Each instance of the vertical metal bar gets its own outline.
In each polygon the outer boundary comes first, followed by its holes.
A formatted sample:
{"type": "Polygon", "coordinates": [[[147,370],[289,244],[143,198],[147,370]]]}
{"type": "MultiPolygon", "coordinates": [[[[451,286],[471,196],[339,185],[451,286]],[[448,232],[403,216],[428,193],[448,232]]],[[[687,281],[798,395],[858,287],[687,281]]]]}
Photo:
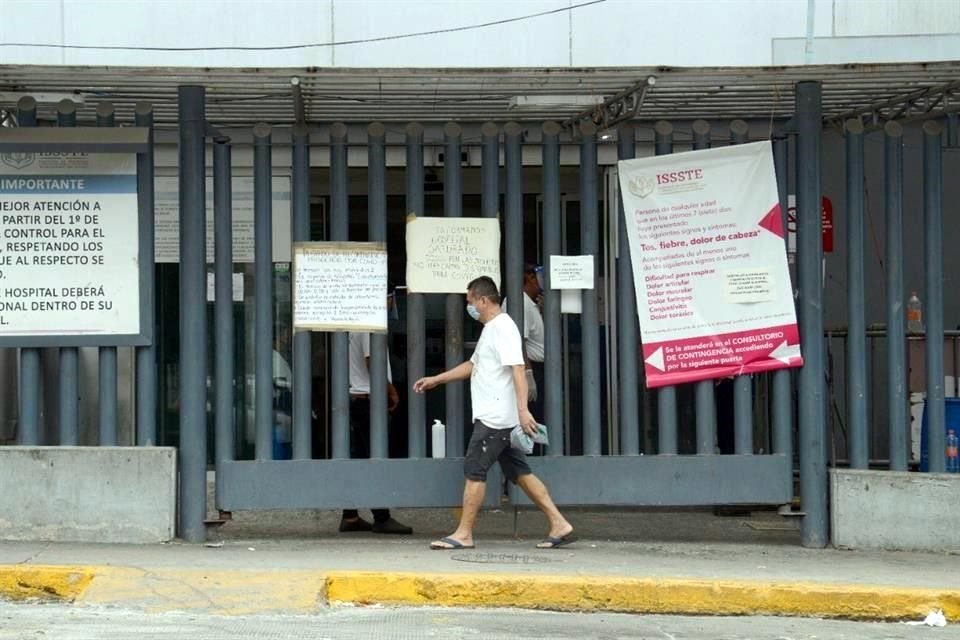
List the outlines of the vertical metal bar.
{"type": "Polygon", "coordinates": [[[179,160],[180,204],[180,381],[181,413],[179,454],[181,471],[180,534],[187,542],[202,542],[206,536],[204,521],[206,509],[206,450],[207,352],[205,282],[206,264],[205,159],[205,88],[200,86],[181,86],[178,91],[180,135],[179,160]]]}
{"type": "Polygon", "coordinates": [[[802,506],[806,514],[802,523],[802,543],[808,547],[824,547],[828,542],[826,452],[826,434],[823,321],[822,306],[821,183],[821,163],[820,140],[822,124],[821,87],[819,82],[806,81],[796,84],[796,119],[798,126],[797,153],[797,196],[799,288],[801,342],[805,363],[800,373],[800,449],[802,506]]]}
{"type": "MultiPolygon", "coordinates": [[[[424,214],[424,167],[423,146],[424,128],[418,123],[410,123],[406,129],[406,211],[409,216],[420,216],[424,214]]],[[[420,293],[412,293],[407,289],[407,352],[408,380],[411,385],[425,375],[425,318],[424,295],[420,293]]],[[[408,454],[410,458],[423,458],[426,454],[426,414],[425,395],[416,393],[408,393],[408,454]]]]}
{"type": "MultiPolygon", "coordinates": [[[[388,443],[387,365],[388,351],[387,335],[383,333],[373,333],[370,342],[370,426],[371,458],[389,458],[388,443]]],[[[368,128],[368,225],[369,241],[387,243],[386,188],[386,164],[385,127],[380,123],[372,123],[368,128]]]]}
{"type": "MultiPolygon", "coordinates": [[[[488,122],[481,126],[482,147],[481,152],[481,216],[488,218],[498,218],[500,211],[499,173],[500,167],[500,129],[495,123],[488,122]]],[[[506,211],[506,223],[510,229],[517,219],[520,225],[519,233],[522,233],[522,183],[519,160],[520,156],[519,130],[514,130],[516,148],[508,152],[512,159],[506,163],[507,182],[505,207],[506,211]],[[512,172],[516,174],[511,180],[512,172]]],[[[511,311],[517,308],[523,311],[523,303],[509,306],[511,311]]],[[[511,273],[507,273],[507,281],[510,282],[511,273]]],[[[521,319],[518,325],[522,330],[523,324],[521,319]]],[[[511,250],[508,244],[508,257],[511,250]]],[[[507,257],[508,271],[510,262],[507,257]]],[[[512,316],[516,322],[517,316],[512,316]]]]}
{"type": "MultiPolygon", "coordinates": [[[[35,446],[40,444],[39,432],[40,416],[40,351],[36,348],[21,348],[19,354],[20,358],[19,379],[19,410],[18,441],[21,446],[35,446]]],[[[33,127],[37,125],[36,114],[37,103],[33,97],[23,97],[18,102],[18,122],[20,127],[33,127]]]]}
{"type": "MultiPolygon", "coordinates": [[[[62,347],[60,351],[59,372],[59,415],[60,445],[69,446],[79,444],[79,353],[77,347],[62,347]]],[[[57,104],[57,121],[59,127],[71,127],[76,126],[76,106],[70,99],[64,99],[57,104]]]]}
{"type": "MultiPolygon", "coordinates": [[[[518,300],[517,304],[508,304],[509,315],[523,332],[525,311],[522,295],[523,270],[522,243],[523,219],[522,201],[523,195],[521,128],[516,122],[509,122],[504,127],[504,162],[506,183],[505,188],[505,227],[506,263],[504,269],[505,282],[502,289],[518,300]]],[[[542,421],[543,416],[534,416],[542,421]]],[[[538,392],[545,394],[545,389],[538,392]]]]}
{"type": "MultiPolygon", "coordinates": [[[[461,152],[461,126],[451,122],[444,125],[444,211],[446,217],[457,218],[462,217],[461,152]]],[[[446,413],[446,443],[447,455],[453,457],[463,456],[464,450],[464,387],[462,381],[445,385],[446,413]]],[[[464,358],[463,343],[463,333],[464,299],[463,294],[447,294],[445,304],[446,331],[445,348],[445,368],[450,369],[462,363],[464,358]]]]}
{"type": "MultiPolygon", "coordinates": [[[[791,379],[790,370],[779,370],[773,373],[773,452],[785,455],[789,463],[791,483],[793,475],[793,421],[791,379]]],[[[789,144],[788,139],[783,135],[773,138],[773,148],[783,230],[787,230],[788,188],[788,166],[789,144]]],[[[785,251],[787,247],[789,233],[784,233],[785,251]]]]}
{"type": "MultiPolygon", "coordinates": [[[[560,172],[559,124],[548,122],[543,125],[542,154],[543,176],[543,242],[546,273],[544,312],[544,391],[544,419],[552,443],[564,443],[564,411],[562,391],[564,378],[562,332],[560,305],[560,291],[552,288],[550,266],[553,256],[563,255],[561,231],[560,172]]],[[[547,455],[564,455],[563,447],[555,444],[548,448],[547,455]]]]}
{"type": "Polygon", "coordinates": [[[581,140],[580,149],[580,199],[581,253],[593,257],[595,267],[593,287],[582,291],[582,383],[583,405],[583,455],[602,455],[601,418],[601,389],[600,332],[597,290],[597,273],[602,264],[600,260],[600,229],[598,205],[596,126],[589,122],[580,125],[581,140]]]}
{"type": "Polygon", "coordinates": [[[481,216],[489,218],[495,218],[499,215],[500,209],[499,202],[500,198],[499,183],[500,149],[499,141],[500,129],[495,123],[487,122],[481,128],[482,145],[481,158],[481,181],[482,185],[481,200],[481,216]]]}
{"type": "MultiPolygon", "coordinates": [[[[739,375],[734,378],[734,419],[735,441],[735,453],[740,455],[753,454],[753,383],[751,375],[739,375]]],[[[745,144],[748,140],[749,127],[746,122],[738,119],[731,122],[730,127],[732,145],[745,144]]]]}
{"type": "MultiPolygon", "coordinates": [[[[670,386],[660,388],[657,395],[658,401],[658,437],[660,454],[676,454],[678,450],[678,422],[676,388],[670,386]]],[[[673,153],[673,127],[670,122],[660,120],[655,125],[655,154],[659,156],[673,153]]]]}
{"type": "MultiPolygon", "coordinates": [[[[695,388],[697,454],[702,455],[714,454],[716,447],[716,406],[713,380],[704,380],[696,383],[695,388]]],[[[693,150],[699,150],[709,149],[711,145],[710,124],[704,120],[697,120],[692,124],[693,136],[693,150]]]]}
{"type": "MultiPolygon", "coordinates": [[[[621,455],[639,455],[640,449],[639,398],[642,394],[639,378],[639,356],[638,321],[635,289],[627,230],[628,220],[621,196],[618,200],[617,237],[617,324],[618,374],[617,391],[620,428],[621,455]]],[[[635,130],[632,124],[624,123],[618,127],[618,160],[626,160],[635,158],[635,130]]]]}
{"type": "MultiPolygon", "coordinates": [[[[332,436],[332,458],[350,458],[349,409],[349,373],[345,363],[349,363],[349,341],[348,332],[334,332],[331,338],[330,370],[331,386],[330,392],[332,436]]],[[[331,205],[330,240],[335,241],[347,241],[349,237],[348,182],[348,128],[342,123],[335,123],[330,128],[330,183],[331,205]]]]}
{"type": "Polygon", "coordinates": [[[924,233],[926,322],[926,382],[927,386],[926,411],[928,419],[927,437],[928,441],[929,468],[930,472],[944,472],[946,468],[945,448],[946,444],[945,421],[943,335],[944,328],[943,299],[944,276],[943,271],[942,167],[942,142],[943,126],[940,121],[930,120],[923,124],[923,147],[924,233]]]}
{"type": "Polygon", "coordinates": [[[254,126],[254,194],[255,312],[254,344],[255,350],[255,455],[257,460],[271,460],[273,456],[274,421],[273,382],[273,337],[272,314],[273,296],[272,241],[272,179],[271,127],[263,122],[254,126]]]}
{"type": "Polygon", "coordinates": [[[869,464],[869,438],[867,421],[866,370],[866,337],[864,255],[864,146],[863,125],[859,119],[852,119],[845,122],[848,229],[847,291],[848,332],[847,343],[847,396],[849,431],[850,435],[849,450],[850,466],[855,469],[867,469],[869,464]]]}
{"type": "MultiPolygon", "coordinates": [[[[213,159],[214,200],[215,300],[214,307],[216,332],[214,341],[215,355],[215,462],[218,474],[222,468],[222,464],[235,459],[234,384],[235,375],[234,358],[234,324],[232,290],[233,267],[232,246],[232,168],[231,147],[227,138],[216,138],[213,159]]],[[[215,485],[218,509],[221,503],[222,483],[218,481],[215,485]]]]}
{"type": "Polygon", "coordinates": [[[906,366],[906,346],[904,308],[903,218],[903,130],[899,123],[889,122],[884,126],[885,136],[885,187],[886,229],[885,266],[887,279],[886,286],[886,320],[888,341],[887,360],[890,470],[906,471],[908,459],[908,416],[906,366]]]}
{"type": "MultiPolygon", "coordinates": [[[[98,368],[99,380],[99,396],[98,400],[99,410],[99,445],[104,446],[117,446],[117,348],[113,346],[104,346],[99,349],[99,364],[98,368]]],[[[97,105],[96,114],[98,127],[114,127],[114,105],[109,102],[102,102],[97,105]]]]}
{"type": "MultiPolygon", "coordinates": [[[[135,105],[135,125],[150,128],[149,151],[137,155],[139,219],[141,223],[140,258],[150,265],[148,280],[140,284],[145,288],[147,322],[155,323],[155,264],[154,195],[153,108],[150,103],[140,102],[135,105]]],[[[154,446],[156,439],[157,399],[156,348],[154,344],[136,348],[136,445],[141,446],[154,446]]]]}
{"type": "MultiPolygon", "coordinates": [[[[312,369],[311,365],[312,331],[297,331],[293,337],[293,459],[306,460],[312,458],[312,369]]],[[[293,196],[292,208],[293,220],[291,230],[293,242],[308,242],[311,238],[310,211],[310,149],[309,128],[303,124],[296,124],[292,130],[293,156],[292,176],[293,196]]]]}
{"type": "Polygon", "coordinates": [[[949,113],[947,116],[947,137],[946,146],[954,148],[960,144],[960,116],[956,113],[949,113]]]}

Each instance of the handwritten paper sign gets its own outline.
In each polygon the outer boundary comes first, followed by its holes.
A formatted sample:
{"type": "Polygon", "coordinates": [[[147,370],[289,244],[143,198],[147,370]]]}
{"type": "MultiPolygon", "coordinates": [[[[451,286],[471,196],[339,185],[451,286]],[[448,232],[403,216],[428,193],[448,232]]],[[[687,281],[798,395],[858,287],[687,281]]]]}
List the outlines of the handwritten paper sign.
{"type": "Polygon", "coordinates": [[[594,289],[594,259],[592,255],[583,256],[550,256],[549,265],[550,278],[549,283],[551,289],[594,289]]]}
{"type": "Polygon", "coordinates": [[[305,242],[294,244],[293,307],[294,330],[387,332],[387,256],[385,243],[337,242],[305,242]]]}
{"type": "Polygon", "coordinates": [[[471,280],[481,276],[490,276],[499,286],[500,272],[500,234],[499,221],[494,218],[450,218],[409,216],[406,228],[407,273],[406,277],[408,290],[413,293],[463,293],[471,280]]]}

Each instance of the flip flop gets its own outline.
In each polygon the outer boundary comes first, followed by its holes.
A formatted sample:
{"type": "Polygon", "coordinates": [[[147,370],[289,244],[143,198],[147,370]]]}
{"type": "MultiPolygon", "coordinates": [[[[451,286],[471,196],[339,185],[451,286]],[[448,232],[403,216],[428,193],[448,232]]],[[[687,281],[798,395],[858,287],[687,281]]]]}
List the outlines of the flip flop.
{"type": "Polygon", "coordinates": [[[453,550],[474,549],[476,545],[465,545],[459,541],[449,537],[444,537],[437,541],[430,544],[430,550],[453,550]]]}
{"type": "Polygon", "coordinates": [[[577,536],[572,535],[572,531],[564,536],[559,537],[547,536],[542,542],[537,545],[537,548],[542,549],[556,549],[577,541],[577,536]]]}

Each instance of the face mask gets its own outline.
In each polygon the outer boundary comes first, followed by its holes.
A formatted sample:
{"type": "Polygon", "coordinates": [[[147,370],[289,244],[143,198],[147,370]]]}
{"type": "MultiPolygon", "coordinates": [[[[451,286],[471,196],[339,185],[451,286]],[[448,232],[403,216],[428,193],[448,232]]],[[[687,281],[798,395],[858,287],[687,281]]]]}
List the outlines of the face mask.
{"type": "Polygon", "coordinates": [[[473,304],[466,304],[466,312],[473,320],[478,321],[480,320],[480,313],[477,309],[473,304]]]}

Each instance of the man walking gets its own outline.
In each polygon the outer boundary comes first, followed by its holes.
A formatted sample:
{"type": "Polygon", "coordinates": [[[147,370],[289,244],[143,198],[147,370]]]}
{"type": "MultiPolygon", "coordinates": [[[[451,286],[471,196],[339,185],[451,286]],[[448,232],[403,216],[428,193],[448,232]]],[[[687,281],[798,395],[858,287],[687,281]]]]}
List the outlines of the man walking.
{"type": "Polygon", "coordinates": [[[574,541],[572,525],[564,518],[552,500],[546,487],[531,471],[522,450],[511,447],[510,432],[518,424],[529,434],[535,434],[537,424],[529,410],[522,341],[516,325],[509,316],[501,312],[499,291],[494,281],[485,275],[470,282],[467,289],[467,312],[474,319],[484,323],[484,328],[471,359],[436,376],[420,378],[414,385],[414,391],[420,393],[447,383],[470,378],[473,416],[473,433],[466,453],[464,465],[465,484],[461,519],[458,528],[450,535],[432,543],[430,548],[442,550],[474,548],[473,528],[485,494],[487,470],[497,461],[507,479],[517,484],[546,516],[549,523],[548,536],[536,546],[543,549],[560,547],[574,541]]]}

